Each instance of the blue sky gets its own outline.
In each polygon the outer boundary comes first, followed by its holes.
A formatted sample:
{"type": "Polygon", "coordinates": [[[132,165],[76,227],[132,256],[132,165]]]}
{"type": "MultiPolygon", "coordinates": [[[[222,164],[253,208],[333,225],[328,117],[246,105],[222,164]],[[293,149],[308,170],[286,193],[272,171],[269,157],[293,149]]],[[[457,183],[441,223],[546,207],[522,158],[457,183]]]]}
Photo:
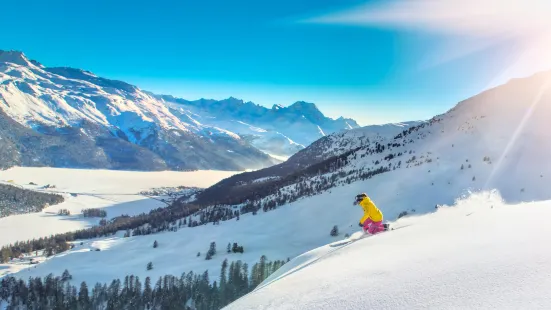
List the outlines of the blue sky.
{"type": "Polygon", "coordinates": [[[68,66],[86,69],[104,77],[124,80],[147,90],[193,99],[202,97],[220,99],[232,96],[267,106],[275,104],[289,105],[295,101],[302,100],[316,103],[326,115],[352,117],[362,125],[426,118],[444,112],[456,103],[512,76],[530,73],[538,67],[512,72],[507,70],[518,58],[522,51],[520,42],[501,38],[495,41],[496,32],[484,38],[457,33],[430,31],[442,28],[437,24],[427,26],[417,21],[389,20],[388,15],[373,13],[373,7],[380,6],[388,13],[396,10],[379,1],[339,0],[296,0],[260,1],[256,0],[150,1],[103,0],[87,1],[31,1],[10,1],[2,4],[3,11],[0,26],[3,30],[0,48],[20,50],[47,66],[68,66]]]}

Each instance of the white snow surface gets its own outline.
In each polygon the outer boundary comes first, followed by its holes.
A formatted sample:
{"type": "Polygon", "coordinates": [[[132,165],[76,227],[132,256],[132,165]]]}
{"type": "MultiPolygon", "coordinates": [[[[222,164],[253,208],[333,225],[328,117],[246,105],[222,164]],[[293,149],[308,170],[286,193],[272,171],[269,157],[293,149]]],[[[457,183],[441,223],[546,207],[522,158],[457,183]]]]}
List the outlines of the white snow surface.
{"type": "Polygon", "coordinates": [[[135,215],[157,208],[167,206],[163,202],[138,194],[142,191],[157,187],[173,187],[180,186],[207,187],[236,173],[228,171],[211,171],[177,172],[173,171],[151,172],[96,170],[56,168],[42,168],[16,167],[0,172],[0,182],[10,181],[25,188],[62,194],[65,199],[63,203],[45,208],[42,212],[9,216],[0,219],[0,246],[17,241],[22,241],[80,229],[98,224],[99,218],[84,218],[81,214],[81,209],[92,208],[106,209],[108,219],[124,214],[135,215]],[[57,212],[61,209],[67,209],[71,212],[71,216],[58,216],[57,212]],[[46,190],[40,188],[48,184],[57,186],[46,190]],[[34,182],[36,186],[27,184],[34,182]]]}
{"type": "Polygon", "coordinates": [[[419,309],[549,309],[551,305],[551,249],[546,245],[551,237],[551,226],[547,223],[551,213],[551,201],[504,205],[496,195],[477,194],[454,207],[441,208],[434,214],[400,219],[393,225],[399,229],[361,239],[347,245],[334,247],[330,244],[310,251],[294,259],[264,281],[256,290],[225,308],[229,310],[236,309],[419,309]]]}

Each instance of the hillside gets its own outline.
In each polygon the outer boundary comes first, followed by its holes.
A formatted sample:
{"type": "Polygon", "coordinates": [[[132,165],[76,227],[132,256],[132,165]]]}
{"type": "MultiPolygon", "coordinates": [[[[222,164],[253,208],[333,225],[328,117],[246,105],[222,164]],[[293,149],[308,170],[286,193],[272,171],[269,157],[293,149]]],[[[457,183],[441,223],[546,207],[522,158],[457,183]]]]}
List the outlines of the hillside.
{"type": "Polygon", "coordinates": [[[312,250],[297,257],[273,274],[251,293],[224,309],[387,309],[518,309],[527,307],[531,309],[548,309],[551,305],[551,298],[547,292],[550,288],[551,262],[551,251],[544,245],[551,236],[551,227],[545,223],[551,214],[551,201],[513,205],[505,205],[496,197],[488,199],[481,195],[461,202],[456,207],[440,209],[434,214],[404,219],[394,223],[399,229],[359,240],[348,245],[337,246],[338,242],[312,250]],[[521,229],[512,229],[512,223],[528,223],[521,229]]]}

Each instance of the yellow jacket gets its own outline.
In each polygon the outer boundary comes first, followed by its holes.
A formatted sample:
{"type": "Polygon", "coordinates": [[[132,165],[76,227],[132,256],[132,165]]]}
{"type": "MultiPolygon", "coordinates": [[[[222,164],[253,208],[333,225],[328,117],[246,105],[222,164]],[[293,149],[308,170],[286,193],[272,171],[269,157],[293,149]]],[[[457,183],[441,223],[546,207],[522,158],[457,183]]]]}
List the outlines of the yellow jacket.
{"type": "Polygon", "coordinates": [[[367,219],[370,219],[375,222],[379,222],[383,220],[383,216],[382,212],[378,209],[369,197],[365,197],[359,204],[362,208],[364,212],[364,216],[361,218],[360,223],[364,223],[367,219]]]}

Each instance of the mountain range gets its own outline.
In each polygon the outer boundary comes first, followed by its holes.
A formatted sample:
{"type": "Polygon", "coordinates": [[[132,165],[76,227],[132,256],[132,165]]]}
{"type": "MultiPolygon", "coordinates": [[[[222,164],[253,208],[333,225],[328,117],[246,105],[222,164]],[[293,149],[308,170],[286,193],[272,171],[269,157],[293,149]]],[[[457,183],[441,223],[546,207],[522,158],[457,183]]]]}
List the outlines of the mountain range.
{"type": "MultiPolygon", "coordinates": [[[[502,300],[503,291],[516,300],[524,295],[510,289],[518,288],[518,277],[540,275],[542,262],[550,261],[549,251],[540,246],[551,234],[542,219],[530,226],[530,218],[545,219],[551,198],[548,179],[551,174],[551,132],[548,125],[551,112],[551,72],[543,72],[526,78],[516,79],[463,101],[447,111],[426,121],[353,129],[324,136],[293,155],[285,162],[266,168],[234,175],[169,205],[133,216],[123,216],[119,205],[99,206],[109,212],[108,223],[24,244],[30,249],[6,265],[4,271],[18,278],[61,276],[67,268],[73,277],[71,284],[78,285],[85,281],[91,286],[98,282],[100,288],[126,277],[158,279],[168,274],[182,280],[181,273],[204,279],[199,291],[191,291],[184,301],[199,308],[218,302],[213,310],[229,305],[228,309],[267,309],[275,306],[332,309],[341,305],[353,310],[362,296],[361,288],[374,288],[384,293],[385,306],[400,309],[412,304],[421,309],[434,299],[441,308],[451,308],[466,300],[476,307],[490,305],[484,296],[502,300]],[[366,192],[383,213],[385,222],[398,229],[355,243],[343,250],[334,244],[358,233],[358,222],[364,212],[352,204],[354,196],[366,192]],[[517,247],[529,247],[533,258],[526,265],[522,255],[511,255],[510,243],[517,247]],[[269,278],[265,267],[287,257],[292,259],[269,278]],[[53,244],[66,245],[48,258],[42,251],[53,244]],[[447,304],[437,297],[456,292],[460,297],[447,304]],[[496,295],[494,281],[484,281],[490,277],[508,285],[496,295]],[[479,284],[487,295],[469,294],[469,289],[479,284]],[[429,300],[418,300],[425,290],[431,291],[429,300]],[[411,292],[397,303],[391,304],[400,293],[411,292]],[[244,280],[246,290],[234,283],[234,279],[244,280]],[[317,289],[288,290],[298,285],[317,289]],[[518,223],[528,223],[527,228],[518,232],[518,223]],[[519,269],[529,272],[510,275],[509,271],[519,269]],[[35,267],[26,263],[31,259],[39,261],[35,267]],[[245,250],[233,252],[231,244],[245,250]]],[[[82,202],[89,190],[76,197],[67,194],[67,201],[44,211],[70,207],[72,216],[58,221],[78,220],[82,202]]],[[[23,215],[2,218],[5,227],[23,215]]],[[[33,226],[40,226],[49,217],[37,216],[33,226]]],[[[131,301],[125,301],[116,294],[111,299],[131,306],[131,301]]],[[[185,294],[187,286],[176,284],[174,290],[185,294]]],[[[7,246],[4,251],[21,251],[21,246],[7,246]]],[[[377,307],[371,298],[365,304],[377,307]]],[[[542,300],[544,309],[550,302],[542,300]]]]}
{"type": "Polygon", "coordinates": [[[319,138],[331,133],[360,127],[354,120],[341,118],[335,120],[324,116],[313,103],[297,102],[288,107],[276,105],[271,109],[233,98],[222,100],[211,100],[205,99],[190,101],[166,95],[156,95],[124,82],[99,77],[88,71],[65,67],[46,67],[34,60],[30,60],[20,51],[0,51],[0,159],[4,168],[16,165],[139,170],[178,170],[201,169],[238,170],[263,168],[280,162],[319,138]]]}

